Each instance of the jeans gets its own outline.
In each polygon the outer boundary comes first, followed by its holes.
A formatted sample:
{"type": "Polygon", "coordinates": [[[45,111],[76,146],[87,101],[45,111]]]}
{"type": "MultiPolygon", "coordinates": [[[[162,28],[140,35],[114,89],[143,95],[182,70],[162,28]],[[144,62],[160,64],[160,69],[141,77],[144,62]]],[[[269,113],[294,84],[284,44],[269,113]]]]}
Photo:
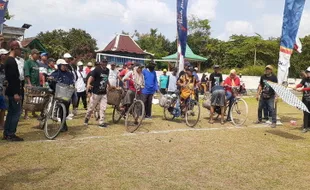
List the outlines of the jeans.
{"type": "Polygon", "coordinates": [[[153,94],[143,94],[142,99],[144,103],[145,107],[145,116],[146,118],[150,118],[152,115],[152,106],[153,94]]]}
{"type": "Polygon", "coordinates": [[[270,117],[272,117],[271,114],[271,112],[269,112],[268,105],[265,101],[265,105],[262,106],[264,106],[263,111],[264,115],[263,113],[264,117],[264,119],[269,120],[270,117]]]}
{"type": "Polygon", "coordinates": [[[226,95],[226,100],[230,101],[229,102],[229,107],[227,115],[227,119],[230,119],[230,114],[233,103],[235,98],[233,96],[231,92],[227,91],[226,90],[225,97],[226,95]]]}
{"type": "Polygon", "coordinates": [[[6,136],[15,135],[17,127],[21,113],[21,101],[17,102],[14,99],[14,97],[8,97],[8,104],[9,102],[7,117],[6,115],[6,120],[5,122],[3,135],[6,136]]]}
{"type": "Polygon", "coordinates": [[[263,110],[265,105],[267,105],[268,109],[268,110],[270,113],[272,118],[272,122],[273,124],[277,122],[276,116],[275,105],[275,97],[272,97],[268,99],[263,99],[265,98],[261,97],[259,102],[258,113],[258,120],[261,121],[262,121],[262,110],[263,110]]]}
{"type": "Polygon", "coordinates": [[[78,99],[77,93],[75,91],[72,96],[72,102],[73,108],[77,108],[78,107],[77,103],[78,99]]]}
{"type": "MultiPolygon", "coordinates": [[[[309,129],[310,127],[310,117],[309,113],[305,112],[303,112],[304,114],[303,123],[303,127],[309,129]]],[[[304,99],[303,98],[303,103],[306,105],[309,110],[310,110],[310,101],[308,101],[304,99]]]]}
{"type": "Polygon", "coordinates": [[[77,92],[77,96],[78,98],[77,99],[76,106],[74,107],[78,108],[80,100],[81,98],[83,103],[84,109],[87,109],[87,98],[86,91],[83,92],[77,92]]]}

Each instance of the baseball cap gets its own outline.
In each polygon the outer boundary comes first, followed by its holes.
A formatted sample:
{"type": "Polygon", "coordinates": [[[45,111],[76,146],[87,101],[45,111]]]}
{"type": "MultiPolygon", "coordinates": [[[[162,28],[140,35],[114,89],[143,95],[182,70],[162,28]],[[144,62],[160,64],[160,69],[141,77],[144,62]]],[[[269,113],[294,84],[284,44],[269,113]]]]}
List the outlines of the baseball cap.
{"type": "Polygon", "coordinates": [[[64,58],[68,58],[66,59],[72,58],[71,54],[67,53],[65,53],[63,57],[64,58]]]}
{"type": "Polygon", "coordinates": [[[58,59],[56,63],[58,65],[68,65],[68,63],[63,59],[58,59]]]}
{"type": "Polygon", "coordinates": [[[5,49],[0,49],[0,55],[5,55],[9,53],[10,52],[5,49]]]}
{"type": "Polygon", "coordinates": [[[40,52],[36,49],[32,49],[31,51],[31,55],[36,54],[40,54],[40,52]]]}
{"type": "Polygon", "coordinates": [[[43,56],[48,56],[48,53],[44,52],[43,53],[42,52],[40,56],[42,57],[43,56]]]}
{"type": "Polygon", "coordinates": [[[92,62],[88,62],[87,65],[88,66],[92,67],[93,65],[93,63],[92,62]]]}
{"type": "Polygon", "coordinates": [[[167,69],[163,69],[163,72],[167,72],[167,69]]]}
{"type": "Polygon", "coordinates": [[[270,65],[268,65],[264,68],[267,69],[273,70],[273,67],[270,65]]]}
{"type": "Polygon", "coordinates": [[[77,64],[77,66],[83,66],[83,64],[80,60],[77,64]]]}
{"type": "Polygon", "coordinates": [[[55,59],[51,58],[50,57],[47,61],[47,63],[54,62],[55,62],[55,59]]]}

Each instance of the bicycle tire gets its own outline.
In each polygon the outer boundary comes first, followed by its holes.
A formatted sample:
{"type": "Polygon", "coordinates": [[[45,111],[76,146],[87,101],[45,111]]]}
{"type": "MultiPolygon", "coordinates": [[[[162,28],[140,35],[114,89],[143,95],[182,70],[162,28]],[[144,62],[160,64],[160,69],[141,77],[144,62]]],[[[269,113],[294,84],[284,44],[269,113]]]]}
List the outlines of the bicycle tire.
{"type": "Polygon", "coordinates": [[[238,99],[233,103],[230,114],[231,119],[233,124],[238,127],[243,126],[246,121],[247,121],[248,115],[248,105],[244,99],[240,98],[241,99],[238,99]],[[238,106],[242,104],[245,106],[238,106]],[[242,116],[243,117],[238,117],[238,116],[242,116]]]}
{"type": "Polygon", "coordinates": [[[66,109],[64,104],[62,103],[57,102],[55,106],[55,109],[52,108],[45,119],[46,120],[45,122],[44,133],[47,139],[52,140],[56,138],[59,134],[66,120],[66,109]],[[52,126],[50,125],[49,124],[49,119],[51,122],[55,122],[58,126],[55,127],[55,130],[52,130],[52,126]],[[63,109],[61,113],[59,109],[63,109]],[[61,116],[62,118],[62,119],[60,118],[61,116]],[[55,132],[52,132],[53,131],[55,132]]]}
{"type": "Polygon", "coordinates": [[[122,117],[122,113],[119,109],[119,106],[114,106],[113,112],[112,115],[112,120],[114,124],[116,124],[120,121],[122,117]],[[116,113],[117,114],[119,114],[118,118],[117,116],[116,113]]]}
{"type": "Polygon", "coordinates": [[[168,108],[164,108],[164,119],[170,121],[174,120],[175,118],[176,117],[172,114],[170,113],[172,112],[169,112],[168,108]],[[169,117],[170,115],[170,119],[169,117]]]}
{"type": "Polygon", "coordinates": [[[47,115],[49,110],[50,110],[50,105],[51,107],[52,100],[50,99],[46,104],[44,107],[43,113],[43,117],[42,120],[39,121],[39,129],[44,130],[45,124],[45,119],[47,115]]]}
{"type": "Polygon", "coordinates": [[[132,133],[136,131],[141,125],[145,115],[145,108],[144,103],[140,100],[136,100],[130,107],[127,112],[126,115],[125,125],[128,133],[129,132],[132,133]],[[132,115],[134,119],[134,122],[132,122],[129,120],[131,117],[132,115]]]}
{"type": "Polygon", "coordinates": [[[198,102],[195,100],[190,100],[186,105],[185,117],[186,125],[189,127],[194,128],[196,126],[200,119],[200,106],[199,102],[198,102]],[[197,115],[197,119],[192,121],[194,123],[190,122],[189,116],[194,116],[196,115],[193,110],[195,106],[196,108],[197,106],[198,111],[197,115]],[[193,109],[192,107],[193,105],[193,109]]]}

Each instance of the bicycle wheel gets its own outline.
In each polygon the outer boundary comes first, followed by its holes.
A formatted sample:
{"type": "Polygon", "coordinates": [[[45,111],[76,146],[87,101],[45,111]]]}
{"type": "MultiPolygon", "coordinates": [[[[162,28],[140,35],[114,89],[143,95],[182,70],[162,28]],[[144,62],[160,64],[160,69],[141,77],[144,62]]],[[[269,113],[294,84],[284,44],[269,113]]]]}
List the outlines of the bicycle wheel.
{"type": "Polygon", "coordinates": [[[119,122],[122,116],[122,112],[119,107],[120,106],[114,106],[112,117],[113,123],[115,124],[119,122]]]}
{"type": "Polygon", "coordinates": [[[241,99],[237,99],[233,104],[231,109],[230,116],[232,121],[235,126],[241,126],[246,122],[248,115],[248,106],[245,100],[241,99]]]}
{"type": "Polygon", "coordinates": [[[141,125],[145,115],[145,109],[144,104],[141,100],[137,100],[131,105],[127,112],[126,116],[125,125],[127,129],[128,132],[132,133],[136,131],[140,126],[141,125]]]}
{"type": "Polygon", "coordinates": [[[42,129],[43,130],[45,126],[46,119],[45,118],[47,117],[48,113],[51,108],[52,104],[52,100],[50,99],[46,104],[44,107],[43,114],[43,116],[41,120],[39,120],[39,129],[42,129]]]}
{"type": "Polygon", "coordinates": [[[45,124],[44,131],[45,136],[50,140],[52,140],[57,137],[60,132],[60,131],[62,128],[66,119],[66,109],[64,104],[63,103],[59,103],[57,102],[55,106],[51,108],[46,118],[45,124]]]}
{"type": "Polygon", "coordinates": [[[195,127],[198,122],[199,122],[200,116],[200,106],[199,102],[196,101],[191,99],[186,105],[185,117],[186,123],[188,127],[195,127]]]}
{"type": "Polygon", "coordinates": [[[164,118],[165,120],[169,120],[170,121],[174,119],[175,117],[171,112],[173,111],[170,110],[169,112],[169,109],[175,109],[171,107],[172,108],[164,108],[164,118]]]}

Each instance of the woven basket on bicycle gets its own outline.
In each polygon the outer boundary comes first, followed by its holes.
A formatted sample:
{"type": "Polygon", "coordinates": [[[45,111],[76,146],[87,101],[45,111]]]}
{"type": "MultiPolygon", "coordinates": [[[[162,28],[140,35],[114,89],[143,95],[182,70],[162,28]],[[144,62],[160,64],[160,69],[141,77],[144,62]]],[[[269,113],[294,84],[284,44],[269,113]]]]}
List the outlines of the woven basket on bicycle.
{"type": "Polygon", "coordinates": [[[107,93],[107,101],[108,105],[112,105],[119,106],[121,101],[123,97],[123,91],[124,90],[120,89],[116,88],[118,89],[110,89],[107,93]]]}
{"type": "Polygon", "coordinates": [[[49,89],[48,88],[38,87],[25,87],[25,97],[23,107],[23,109],[30,111],[34,111],[36,112],[43,111],[45,105],[49,99],[48,96],[49,89]]]}
{"type": "Polygon", "coordinates": [[[57,83],[56,85],[55,94],[55,98],[59,100],[67,102],[71,101],[73,95],[75,91],[75,88],[73,86],[65,85],[67,84],[57,83]]]}

